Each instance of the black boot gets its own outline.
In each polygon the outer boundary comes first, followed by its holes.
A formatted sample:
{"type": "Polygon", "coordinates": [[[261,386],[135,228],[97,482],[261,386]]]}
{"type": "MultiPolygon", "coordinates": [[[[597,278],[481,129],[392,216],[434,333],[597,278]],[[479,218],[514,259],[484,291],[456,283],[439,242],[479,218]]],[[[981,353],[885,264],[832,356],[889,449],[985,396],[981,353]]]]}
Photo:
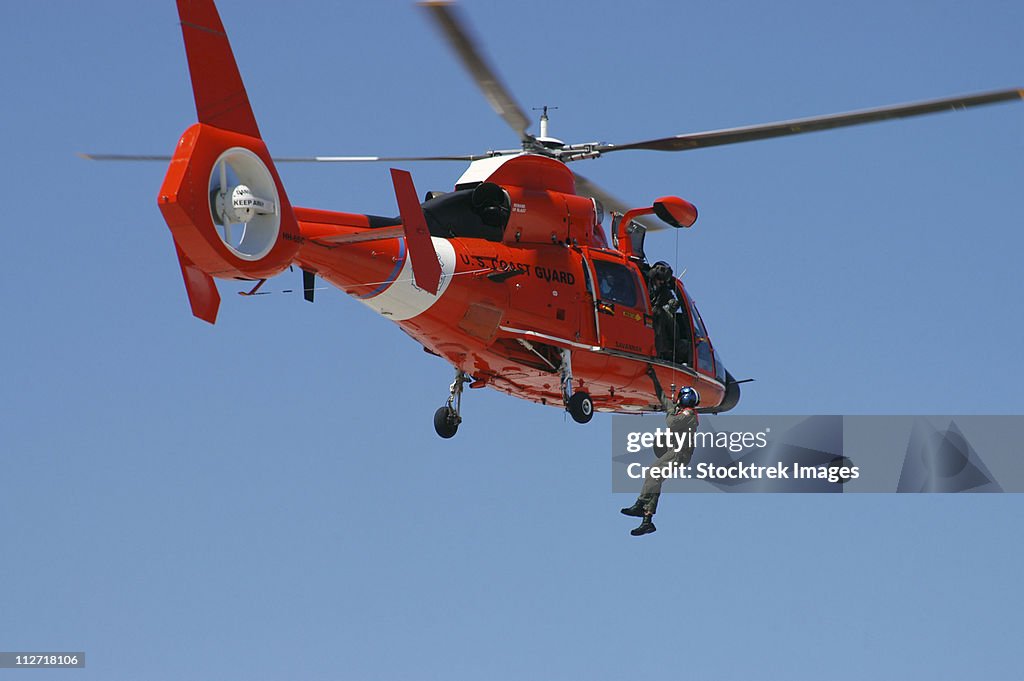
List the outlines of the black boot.
{"type": "Polygon", "coordinates": [[[629,532],[633,536],[640,536],[655,532],[657,528],[653,523],[653,515],[645,515],[640,525],[629,532]]]}
{"type": "Polygon", "coordinates": [[[639,499],[630,507],[620,509],[620,512],[625,515],[633,517],[643,517],[645,512],[643,503],[639,499]]]}

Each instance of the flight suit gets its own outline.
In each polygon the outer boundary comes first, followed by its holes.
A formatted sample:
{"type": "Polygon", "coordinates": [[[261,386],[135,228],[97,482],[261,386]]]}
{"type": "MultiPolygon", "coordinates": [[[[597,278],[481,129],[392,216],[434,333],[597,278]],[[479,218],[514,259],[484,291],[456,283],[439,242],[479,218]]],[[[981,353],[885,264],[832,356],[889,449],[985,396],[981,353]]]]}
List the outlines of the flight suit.
{"type": "Polygon", "coordinates": [[[659,358],[672,360],[674,352],[674,305],[678,306],[672,290],[671,277],[671,269],[659,263],[648,272],[648,286],[652,312],[652,322],[655,338],[656,351],[659,358]]]}
{"type": "MultiPolygon", "coordinates": [[[[685,465],[689,465],[693,452],[693,435],[696,431],[698,423],[698,417],[695,410],[688,407],[678,410],[674,401],[659,390],[658,391],[662,404],[666,410],[666,426],[672,433],[681,434],[686,433],[686,442],[677,452],[672,447],[663,455],[656,459],[655,466],[662,467],[675,463],[685,465]]],[[[661,490],[664,478],[647,475],[637,501],[643,505],[645,512],[652,514],[656,513],[661,490]]]]}

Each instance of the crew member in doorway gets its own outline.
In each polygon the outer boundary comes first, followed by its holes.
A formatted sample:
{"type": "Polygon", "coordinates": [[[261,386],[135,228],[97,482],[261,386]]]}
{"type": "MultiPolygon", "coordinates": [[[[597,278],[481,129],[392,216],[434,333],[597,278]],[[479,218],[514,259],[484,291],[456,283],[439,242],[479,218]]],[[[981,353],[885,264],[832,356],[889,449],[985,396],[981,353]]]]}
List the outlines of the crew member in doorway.
{"type": "MultiPolygon", "coordinates": [[[[696,390],[690,387],[684,387],[679,390],[675,400],[664,393],[653,367],[648,365],[648,374],[654,385],[656,395],[666,412],[666,424],[669,431],[683,437],[682,446],[677,450],[672,446],[656,460],[654,466],[663,470],[676,465],[688,466],[693,454],[694,435],[698,425],[698,417],[695,409],[699,402],[699,395],[696,390]]],[[[664,477],[655,477],[648,474],[645,478],[641,493],[635,503],[631,507],[620,509],[623,515],[642,518],[641,524],[629,533],[635,537],[655,532],[656,528],[652,516],[656,513],[664,477]]]]}
{"type": "Polygon", "coordinates": [[[659,261],[648,271],[648,287],[651,305],[656,351],[659,358],[670,360],[674,360],[675,340],[675,313],[679,306],[679,302],[675,295],[673,283],[673,273],[671,267],[665,261],[659,261]]]}

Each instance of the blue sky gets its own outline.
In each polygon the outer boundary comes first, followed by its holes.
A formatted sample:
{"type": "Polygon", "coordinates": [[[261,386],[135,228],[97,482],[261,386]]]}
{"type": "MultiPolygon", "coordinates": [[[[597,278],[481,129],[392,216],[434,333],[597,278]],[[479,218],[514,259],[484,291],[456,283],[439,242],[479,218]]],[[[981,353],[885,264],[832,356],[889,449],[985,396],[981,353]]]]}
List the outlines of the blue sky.
{"type": "MultiPolygon", "coordinates": [[[[173,2],[12,3],[3,26],[5,265],[0,434],[0,649],[86,650],[89,666],[75,678],[613,679],[688,674],[704,678],[1017,678],[1021,552],[1013,537],[1020,498],[853,496],[671,496],[662,501],[658,534],[635,541],[617,510],[631,498],[610,494],[610,417],[580,427],[560,412],[481,390],[466,395],[461,432],[450,442],[436,438],[429,419],[446,395],[451,372],[393,326],[339,293],[323,292],[314,306],[288,294],[241,300],[227,284],[219,323],[213,328],[190,316],[168,232],[155,206],[163,166],[87,164],[74,152],[168,153],[195,115],[173,2]]],[[[738,413],[1018,414],[1024,412],[1020,188],[1024,179],[1024,104],[1014,104],[682,154],[622,153],[574,167],[637,206],[665,193],[685,196],[702,212],[693,230],[650,237],[648,251],[682,268],[717,347],[736,377],[752,377],[738,413]]],[[[464,4],[491,57],[524,106],[553,105],[551,134],[567,140],[619,142],[1022,85],[1024,6],[1013,2],[711,3],[547,3],[464,4]]],[[[472,153],[515,144],[417,8],[405,3],[265,3],[219,2],[264,137],[275,155],[472,153]]],[[[299,205],[382,214],[396,213],[387,166],[282,168],[291,199],[299,205]]],[[[457,164],[409,165],[419,189],[448,189],[463,169],[457,164]]],[[[299,275],[284,275],[267,288],[296,288],[299,275]]]]}

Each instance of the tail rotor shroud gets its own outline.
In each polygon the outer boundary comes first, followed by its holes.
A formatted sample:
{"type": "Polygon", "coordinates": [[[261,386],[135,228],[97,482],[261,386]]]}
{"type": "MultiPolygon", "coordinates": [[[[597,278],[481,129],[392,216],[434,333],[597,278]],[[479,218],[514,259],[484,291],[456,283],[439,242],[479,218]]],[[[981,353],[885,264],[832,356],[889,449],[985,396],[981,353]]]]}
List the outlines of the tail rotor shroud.
{"type": "Polygon", "coordinates": [[[274,276],[291,265],[300,243],[298,224],[274,164],[260,134],[224,28],[212,1],[178,0],[178,7],[199,122],[188,128],[178,142],[158,197],[158,205],[172,235],[193,314],[213,324],[221,302],[213,278],[262,279],[274,276]]]}
{"type": "Polygon", "coordinates": [[[248,260],[257,260],[265,256],[273,246],[280,230],[279,197],[273,178],[258,156],[242,147],[235,147],[222,153],[216,162],[210,178],[210,204],[212,218],[224,243],[236,256],[248,260]]]}

